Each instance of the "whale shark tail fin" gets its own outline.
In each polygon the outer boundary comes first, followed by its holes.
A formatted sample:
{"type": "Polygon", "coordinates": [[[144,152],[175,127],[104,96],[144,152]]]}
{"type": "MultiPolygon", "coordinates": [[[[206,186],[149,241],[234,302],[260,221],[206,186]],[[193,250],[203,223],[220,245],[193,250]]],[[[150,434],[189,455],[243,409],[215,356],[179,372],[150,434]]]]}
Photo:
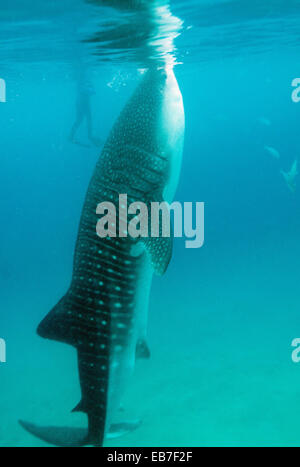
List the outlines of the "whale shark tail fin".
{"type": "Polygon", "coordinates": [[[58,427],[43,427],[30,423],[20,420],[19,422],[22,427],[28,432],[43,441],[52,445],[59,447],[78,447],[85,446],[89,444],[87,436],[87,430],[82,428],[58,427]]]}
{"type": "MultiPolygon", "coordinates": [[[[25,421],[19,420],[19,424],[28,432],[46,443],[59,447],[81,447],[90,445],[99,447],[101,444],[94,443],[90,438],[88,434],[88,430],[83,428],[59,427],[43,427],[25,421]]],[[[134,421],[112,424],[107,434],[107,439],[115,439],[137,429],[141,424],[141,420],[134,420],[134,421]]]]}
{"type": "Polygon", "coordinates": [[[41,337],[75,346],[76,342],[76,336],[74,336],[74,326],[77,313],[73,310],[74,306],[74,300],[72,300],[72,295],[69,291],[46,316],[39,325],[37,329],[37,334],[41,337]]]}

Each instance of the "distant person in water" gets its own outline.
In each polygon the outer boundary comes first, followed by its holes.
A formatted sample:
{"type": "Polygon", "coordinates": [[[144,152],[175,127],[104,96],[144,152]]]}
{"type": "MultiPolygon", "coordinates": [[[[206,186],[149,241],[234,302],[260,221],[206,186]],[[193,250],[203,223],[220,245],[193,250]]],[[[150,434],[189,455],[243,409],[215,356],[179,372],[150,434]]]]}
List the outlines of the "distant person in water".
{"type": "Polygon", "coordinates": [[[84,146],[88,146],[76,140],[76,135],[80,126],[83,124],[84,120],[86,120],[88,136],[88,138],[91,144],[96,146],[100,146],[101,142],[100,140],[94,137],[93,132],[92,118],[91,107],[91,97],[95,94],[95,90],[90,82],[80,82],[78,88],[78,93],[76,107],[76,120],[71,130],[70,137],[70,142],[84,146]]]}

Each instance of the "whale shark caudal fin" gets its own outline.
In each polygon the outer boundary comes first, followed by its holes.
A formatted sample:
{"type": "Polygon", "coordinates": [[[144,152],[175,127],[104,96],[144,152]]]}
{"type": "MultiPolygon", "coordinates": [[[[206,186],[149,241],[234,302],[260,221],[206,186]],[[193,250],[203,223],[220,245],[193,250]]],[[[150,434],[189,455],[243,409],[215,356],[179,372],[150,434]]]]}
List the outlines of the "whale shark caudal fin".
{"type": "MultiPolygon", "coordinates": [[[[88,420],[88,430],[86,431],[63,428],[42,428],[27,424],[25,428],[33,434],[52,444],[64,446],[87,445],[102,446],[105,434],[109,369],[109,365],[99,365],[99,359],[108,360],[109,356],[108,334],[98,331],[98,324],[94,316],[95,310],[92,303],[88,305],[83,295],[75,295],[70,288],[67,293],[41,322],[37,330],[38,335],[45,338],[68,344],[77,349],[78,367],[82,397],[82,402],[73,410],[86,413],[88,420]],[[60,439],[54,438],[55,430],[60,439]]],[[[109,324],[109,317],[107,317],[105,324],[109,324]]]]}
{"type": "Polygon", "coordinates": [[[33,435],[45,442],[53,445],[59,447],[78,447],[88,445],[87,441],[87,437],[88,433],[87,429],[80,428],[58,427],[41,427],[37,425],[20,420],[19,422],[22,427],[28,432],[33,435]]]}
{"type": "MultiPolygon", "coordinates": [[[[83,428],[61,427],[42,427],[34,424],[19,420],[20,425],[28,432],[43,441],[58,447],[77,447],[86,446],[92,444],[88,440],[88,430],[83,428]]],[[[140,426],[141,422],[137,420],[135,421],[112,424],[106,437],[108,439],[113,439],[124,435],[136,429],[140,426]]]]}

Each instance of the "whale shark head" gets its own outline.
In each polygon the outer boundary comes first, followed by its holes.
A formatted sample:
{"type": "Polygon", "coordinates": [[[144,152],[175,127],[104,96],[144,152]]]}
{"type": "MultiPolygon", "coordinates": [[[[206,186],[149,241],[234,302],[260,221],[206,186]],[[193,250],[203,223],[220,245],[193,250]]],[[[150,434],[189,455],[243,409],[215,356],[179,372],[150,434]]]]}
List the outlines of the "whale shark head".
{"type": "Polygon", "coordinates": [[[101,56],[102,48],[107,52],[108,45],[111,50],[116,50],[118,54],[124,53],[127,60],[134,61],[143,67],[148,68],[151,64],[174,65],[176,61],[174,41],[181,32],[183,25],[183,21],[179,18],[172,14],[168,0],[84,0],[87,2],[99,7],[111,7],[115,9],[116,13],[113,20],[107,24],[103,22],[97,31],[84,41],[85,42],[96,44],[97,52],[101,56]]]}

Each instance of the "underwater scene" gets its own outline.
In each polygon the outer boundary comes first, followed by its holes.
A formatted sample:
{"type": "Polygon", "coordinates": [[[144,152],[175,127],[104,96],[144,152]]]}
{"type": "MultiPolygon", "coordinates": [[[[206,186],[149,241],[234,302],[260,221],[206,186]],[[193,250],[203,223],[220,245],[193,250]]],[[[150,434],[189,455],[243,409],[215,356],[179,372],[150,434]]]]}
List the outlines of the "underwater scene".
{"type": "Polygon", "coordinates": [[[65,0],[45,2],[30,0],[0,0],[0,447],[94,446],[99,447],[300,447],[300,181],[298,164],[300,160],[300,0],[65,0]]]}

